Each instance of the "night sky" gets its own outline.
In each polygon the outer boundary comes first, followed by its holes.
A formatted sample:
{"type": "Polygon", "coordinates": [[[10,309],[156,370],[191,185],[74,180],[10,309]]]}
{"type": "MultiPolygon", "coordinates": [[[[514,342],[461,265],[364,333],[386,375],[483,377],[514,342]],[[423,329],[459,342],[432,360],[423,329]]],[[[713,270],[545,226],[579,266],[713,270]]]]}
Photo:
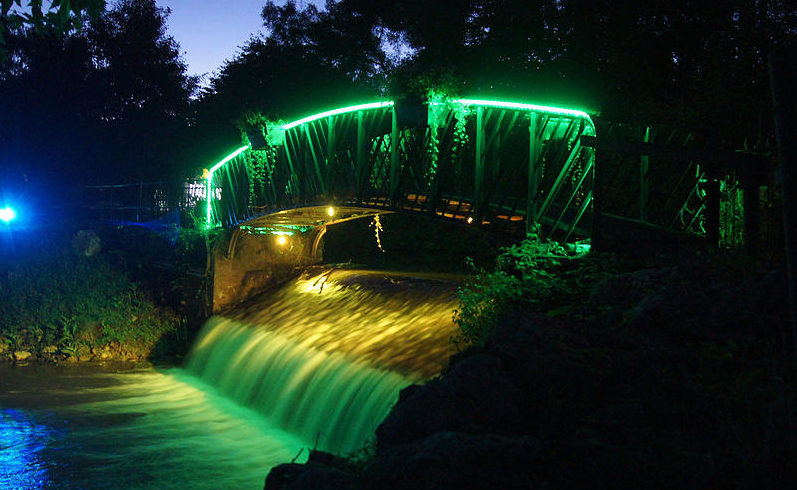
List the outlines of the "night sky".
{"type": "MultiPolygon", "coordinates": [[[[225,60],[232,59],[238,51],[238,47],[244,44],[253,35],[262,31],[262,20],[259,14],[267,0],[227,0],[223,2],[203,0],[157,0],[158,6],[171,8],[172,12],[168,19],[169,32],[180,45],[180,51],[188,66],[189,74],[211,74],[222,66],[225,60]]],[[[324,0],[305,0],[297,2],[300,7],[312,2],[323,7],[324,0]]],[[[277,0],[276,4],[284,4],[286,0],[277,0]]]]}

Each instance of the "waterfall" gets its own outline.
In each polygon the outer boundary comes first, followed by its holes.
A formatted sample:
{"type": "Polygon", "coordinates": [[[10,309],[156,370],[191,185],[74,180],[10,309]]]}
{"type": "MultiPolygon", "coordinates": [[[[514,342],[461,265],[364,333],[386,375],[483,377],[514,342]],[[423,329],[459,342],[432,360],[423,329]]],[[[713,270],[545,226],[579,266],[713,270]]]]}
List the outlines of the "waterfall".
{"type": "Polygon", "coordinates": [[[343,454],[360,449],[396,401],[400,389],[436,373],[443,367],[451,348],[448,340],[453,330],[451,316],[454,306],[452,284],[390,276],[385,273],[338,271],[294,281],[256,302],[225,316],[215,316],[205,324],[186,361],[186,370],[237,403],[255,410],[283,429],[296,435],[313,447],[343,454]]]}

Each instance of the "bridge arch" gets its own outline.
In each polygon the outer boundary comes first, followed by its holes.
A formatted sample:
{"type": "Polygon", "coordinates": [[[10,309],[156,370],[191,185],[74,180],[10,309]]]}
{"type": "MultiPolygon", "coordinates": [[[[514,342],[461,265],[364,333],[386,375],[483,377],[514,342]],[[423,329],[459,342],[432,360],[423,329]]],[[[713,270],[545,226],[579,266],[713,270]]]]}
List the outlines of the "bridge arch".
{"type": "MultiPolygon", "coordinates": [[[[306,224],[281,222],[274,217],[302,214],[299,209],[350,209],[420,213],[510,231],[524,232],[539,224],[555,239],[562,240],[589,236],[594,182],[594,150],[581,144],[581,136],[595,136],[595,128],[589,115],[582,111],[514,102],[473,99],[444,99],[418,106],[388,100],[337,108],[289,122],[269,123],[263,128],[266,145],[258,150],[244,144],[206,171],[207,227],[223,226],[245,232],[247,227],[272,228],[273,234],[287,233],[285,226],[306,224]]],[[[311,226],[319,227],[342,218],[315,213],[316,219],[311,226]]]]}

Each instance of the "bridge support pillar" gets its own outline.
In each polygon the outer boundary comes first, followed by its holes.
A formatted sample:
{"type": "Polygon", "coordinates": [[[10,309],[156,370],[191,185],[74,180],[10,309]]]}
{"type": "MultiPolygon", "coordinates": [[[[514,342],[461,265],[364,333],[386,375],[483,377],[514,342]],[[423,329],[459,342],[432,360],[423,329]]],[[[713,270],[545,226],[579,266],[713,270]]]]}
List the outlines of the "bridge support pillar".
{"type": "Polygon", "coordinates": [[[306,232],[292,235],[261,235],[244,233],[239,229],[217,238],[213,244],[212,255],[212,310],[214,314],[226,310],[286,281],[298,274],[304,266],[320,262],[323,257],[323,237],[326,231],[326,226],[320,226],[306,232]]]}

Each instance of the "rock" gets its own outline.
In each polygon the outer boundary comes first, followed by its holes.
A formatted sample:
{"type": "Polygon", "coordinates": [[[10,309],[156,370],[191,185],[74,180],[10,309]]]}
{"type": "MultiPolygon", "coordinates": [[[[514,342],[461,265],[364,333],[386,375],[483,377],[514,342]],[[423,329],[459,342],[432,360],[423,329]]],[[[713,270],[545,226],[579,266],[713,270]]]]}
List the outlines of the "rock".
{"type": "Polygon", "coordinates": [[[77,255],[87,257],[93,256],[100,252],[101,248],[101,239],[93,230],[80,230],[72,237],[72,246],[73,252],[77,255]]]}
{"type": "Polygon", "coordinates": [[[13,354],[14,360],[19,361],[24,361],[32,357],[32,353],[28,351],[15,351],[13,354]]]}
{"type": "Polygon", "coordinates": [[[526,436],[504,436],[492,434],[482,434],[476,435],[451,432],[436,433],[415,443],[394,446],[374,459],[363,474],[363,489],[375,489],[390,488],[396,490],[449,489],[533,489],[541,486],[530,470],[539,452],[540,444],[536,439],[526,436]]]}
{"type": "Polygon", "coordinates": [[[590,294],[590,303],[601,305],[609,304],[615,307],[627,307],[639,301],[648,293],[658,289],[662,283],[672,282],[677,271],[677,267],[665,267],[667,268],[643,269],[627,273],[610,276],[596,284],[590,294]]]}
{"type": "Polygon", "coordinates": [[[305,464],[289,463],[280,465],[273,468],[266,477],[264,490],[351,490],[359,488],[357,480],[354,475],[319,462],[309,461],[305,464]]]}
{"type": "Polygon", "coordinates": [[[425,385],[404,390],[400,397],[400,401],[377,429],[377,451],[381,452],[393,446],[424,438],[436,432],[451,431],[469,433],[489,432],[494,433],[509,433],[518,429],[518,421],[522,420],[520,405],[521,393],[509,378],[497,357],[481,353],[466,357],[452,367],[445,377],[434,380],[425,385]]]}

